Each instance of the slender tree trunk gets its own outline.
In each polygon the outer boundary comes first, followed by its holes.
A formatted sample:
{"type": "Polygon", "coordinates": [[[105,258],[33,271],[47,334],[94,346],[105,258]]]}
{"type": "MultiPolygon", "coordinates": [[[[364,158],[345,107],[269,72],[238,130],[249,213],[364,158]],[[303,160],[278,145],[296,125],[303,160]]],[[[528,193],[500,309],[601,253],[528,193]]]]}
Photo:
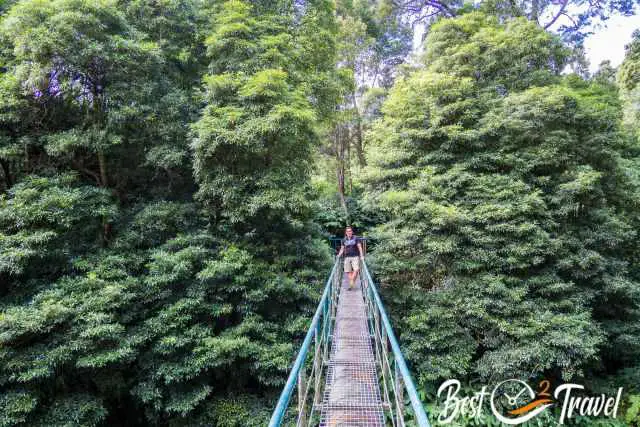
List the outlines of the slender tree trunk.
{"type": "MultiPolygon", "coordinates": [[[[98,157],[100,176],[100,183],[103,188],[108,188],[108,177],[106,157],[103,151],[101,149],[98,153],[98,157]]],[[[107,218],[105,217],[103,220],[103,233],[102,237],[103,241],[103,245],[107,245],[109,241],[110,236],[112,227],[107,218]]]]}
{"type": "Polygon", "coordinates": [[[539,0],[532,0],[532,6],[530,20],[535,22],[537,23],[539,15],[539,0]]]}
{"type": "Polygon", "coordinates": [[[361,113],[357,104],[356,96],[355,92],[352,92],[352,99],[354,110],[356,114],[355,133],[355,144],[356,152],[360,166],[362,167],[366,166],[366,160],[364,155],[364,151],[362,121],[361,113]]]}
{"type": "Polygon", "coordinates": [[[346,202],[344,184],[344,171],[338,168],[337,174],[338,184],[338,192],[341,205],[345,213],[347,224],[350,221],[348,207],[346,202]]]}
{"type": "Polygon", "coordinates": [[[103,218],[103,225],[102,242],[103,246],[107,246],[107,245],[109,241],[112,229],[112,225],[108,221],[106,218],[103,218]]]}
{"type": "Polygon", "coordinates": [[[13,179],[11,174],[10,167],[9,163],[5,160],[0,159],[0,165],[2,168],[3,173],[6,186],[7,190],[13,186],[13,179]]]}
{"type": "Polygon", "coordinates": [[[24,169],[26,174],[29,174],[30,172],[30,165],[29,150],[28,143],[25,142],[24,147],[24,169]]]}
{"type": "Polygon", "coordinates": [[[101,186],[105,188],[108,186],[108,178],[107,171],[106,158],[103,151],[101,149],[98,153],[98,158],[100,174],[101,186]]]}
{"type": "Polygon", "coordinates": [[[351,137],[351,131],[349,128],[346,140],[346,163],[345,161],[346,167],[346,175],[348,178],[349,185],[349,189],[350,195],[353,191],[353,183],[351,165],[351,146],[350,142],[352,138],[351,137]]]}
{"type": "Polygon", "coordinates": [[[366,166],[366,160],[364,154],[363,141],[362,122],[359,113],[358,113],[355,129],[356,136],[355,141],[355,145],[359,163],[361,167],[366,166]]]}
{"type": "Polygon", "coordinates": [[[345,148],[344,139],[342,136],[342,126],[337,124],[335,131],[335,150],[337,165],[336,164],[337,188],[341,205],[345,213],[345,217],[348,224],[350,218],[345,196],[345,165],[344,156],[345,148]]]}

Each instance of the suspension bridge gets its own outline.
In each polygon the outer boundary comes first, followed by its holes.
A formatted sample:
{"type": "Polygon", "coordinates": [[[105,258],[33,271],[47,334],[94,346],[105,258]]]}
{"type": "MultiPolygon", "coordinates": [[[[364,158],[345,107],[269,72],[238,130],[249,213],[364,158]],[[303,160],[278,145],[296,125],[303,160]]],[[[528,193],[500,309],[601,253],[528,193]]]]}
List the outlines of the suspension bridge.
{"type": "Polygon", "coordinates": [[[430,427],[426,413],[417,393],[407,366],[366,262],[362,261],[357,286],[352,290],[348,290],[348,279],[340,259],[336,259],[321,299],[268,426],[275,427],[283,425],[333,427],[402,427],[407,426],[430,427]]]}

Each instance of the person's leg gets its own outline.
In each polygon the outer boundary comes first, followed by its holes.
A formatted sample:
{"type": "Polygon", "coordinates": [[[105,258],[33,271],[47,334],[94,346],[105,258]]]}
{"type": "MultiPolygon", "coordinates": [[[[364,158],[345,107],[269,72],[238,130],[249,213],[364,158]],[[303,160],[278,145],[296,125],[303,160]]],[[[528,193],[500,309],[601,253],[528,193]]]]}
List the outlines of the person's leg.
{"type": "Polygon", "coordinates": [[[356,257],[356,259],[352,268],[353,269],[352,274],[353,275],[352,282],[355,284],[357,278],[359,273],[359,261],[356,257]]]}
{"type": "Polygon", "coordinates": [[[343,268],[344,272],[346,272],[349,279],[349,282],[351,286],[352,263],[351,265],[351,263],[349,257],[345,257],[344,260],[343,268]]]}
{"type": "Polygon", "coordinates": [[[350,261],[350,268],[351,272],[349,274],[349,289],[353,288],[357,274],[357,271],[359,267],[357,258],[351,257],[349,263],[350,261]]]}

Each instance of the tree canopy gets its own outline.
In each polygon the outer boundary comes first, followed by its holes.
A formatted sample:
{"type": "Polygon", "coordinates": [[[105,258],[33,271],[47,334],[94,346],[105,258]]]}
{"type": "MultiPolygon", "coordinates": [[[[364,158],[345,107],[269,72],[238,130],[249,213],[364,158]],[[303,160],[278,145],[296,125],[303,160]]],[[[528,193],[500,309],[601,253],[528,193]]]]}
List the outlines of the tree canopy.
{"type": "Polygon", "coordinates": [[[634,363],[640,351],[638,305],[640,287],[630,254],[637,236],[631,214],[638,206],[627,190],[633,183],[626,177],[623,161],[624,138],[618,125],[622,109],[614,91],[602,85],[559,74],[568,55],[560,41],[523,18],[502,25],[494,18],[474,12],[453,20],[444,20],[434,26],[428,36],[424,67],[397,83],[383,109],[384,117],[373,125],[369,137],[374,145],[365,179],[369,206],[384,210],[387,220],[376,229],[375,265],[383,281],[399,293],[408,348],[423,384],[450,377],[476,375],[491,381],[498,377],[531,378],[553,374],[567,380],[594,370],[611,370],[634,363]],[[531,343],[545,344],[533,353],[531,343]]]}
{"type": "MultiPolygon", "coordinates": [[[[264,425],[266,403],[283,380],[298,337],[319,294],[317,286],[327,266],[327,251],[309,217],[309,157],[317,138],[314,129],[323,113],[323,87],[317,84],[333,67],[332,58],[302,47],[310,26],[333,26],[329,2],[310,3],[303,12],[290,6],[231,1],[212,5],[186,1],[165,2],[160,10],[155,2],[57,0],[52,2],[20,1],[2,18],[0,133],[4,193],[0,198],[0,339],[2,343],[0,354],[0,425],[196,425],[211,424],[264,425]]],[[[330,31],[323,43],[331,43],[330,31]]]]}
{"type": "Polygon", "coordinates": [[[640,249],[637,244],[640,219],[639,35],[626,47],[626,59],[617,69],[605,63],[592,78],[564,72],[580,53],[574,46],[591,22],[618,12],[630,14],[635,2],[571,2],[479,3],[366,0],[0,0],[0,426],[265,426],[319,299],[332,259],[327,239],[350,224],[371,238],[369,260],[425,404],[433,402],[433,391],[443,379],[458,378],[466,385],[506,378],[579,380],[597,392],[622,385],[628,390],[620,409],[629,425],[640,425],[640,249]],[[435,14],[419,59],[414,57],[414,21],[435,14]],[[582,15],[572,28],[557,27],[568,8],[582,15]]]}
{"type": "Polygon", "coordinates": [[[566,42],[581,44],[587,36],[593,32],[594,28],[604,23],[613,15],[633,16],[637,12],[638,2],[633,0],[620,2],[616,1],[603,1],[595,2],[583,0],[561,0],[557,1],[547,0],[529,0],[515,1],[489,0],[472,3],[458,0],[382,0],[387,7],[397,9],[409,19],[426,22],[437,17],[453,17],[461,15],[474,8],[482,10],[503,19],[523,17],[540,26],[546,30],[550,29],[558,32],[566,42]]]}

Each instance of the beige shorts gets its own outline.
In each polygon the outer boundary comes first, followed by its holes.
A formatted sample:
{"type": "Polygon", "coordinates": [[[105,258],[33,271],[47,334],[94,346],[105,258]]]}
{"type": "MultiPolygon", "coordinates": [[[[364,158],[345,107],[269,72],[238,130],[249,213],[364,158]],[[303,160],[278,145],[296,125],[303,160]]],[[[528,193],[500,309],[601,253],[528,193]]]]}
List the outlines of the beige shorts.
{"type": "Polygon", "coordinates": [[[344,262],[344,272],[360,271],[359,270],[359,257],[345,257],[344,262]]]}

